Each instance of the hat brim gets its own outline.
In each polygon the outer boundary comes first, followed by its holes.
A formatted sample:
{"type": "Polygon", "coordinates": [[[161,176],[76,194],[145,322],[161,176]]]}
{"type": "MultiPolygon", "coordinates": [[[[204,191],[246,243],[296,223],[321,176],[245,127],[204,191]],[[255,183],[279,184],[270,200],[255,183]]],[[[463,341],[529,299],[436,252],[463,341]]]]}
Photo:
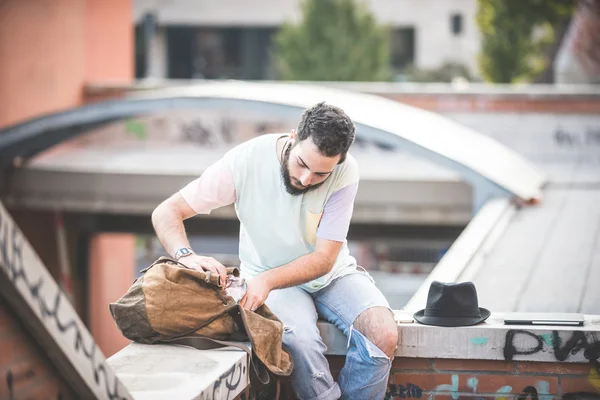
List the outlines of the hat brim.
{"type": "Polygon", "coordinates": [[[464,326],[468,326],[475,325],[486,320],[491,314],[489,310],[480,307],[479,309],[482,316],[477,318],[469,317],[460,318],[458,317],[440,317],[424,316],[425,309],[416,312],[413,316],[415,320],[422,324],[429,325],[451,327],[464,326]]]}

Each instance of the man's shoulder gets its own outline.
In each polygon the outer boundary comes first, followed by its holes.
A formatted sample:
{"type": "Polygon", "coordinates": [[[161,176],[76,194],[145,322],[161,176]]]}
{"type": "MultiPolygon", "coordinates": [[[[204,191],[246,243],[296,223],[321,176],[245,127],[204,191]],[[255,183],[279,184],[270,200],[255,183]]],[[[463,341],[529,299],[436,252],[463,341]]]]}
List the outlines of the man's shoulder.
{"type": "Polygon", "coordinates": [[[353,176],[358,179],[359,172],[359,168],[357,160],[349,153],[347,153],[346,157],[343,163],[339,164],[338,168],[340,174],[353,176]]]}
{"type": "Polygon", "coordinates": [[[358,163],[354,156],[352,154],[348,153],[347,152],[346,158],[343,164],[346,164],[346,167],[353,170],[358,171],[359,167],[358,168],[358,163]]]}
{"type": "Polygon", "coordinates": [[[332,182],[333,191],[338,190],[350,185],[358,183],[360,179],[359,170],[358,164],[356,160],[352,155],[348,153],[344,162],[338,165],[334,174],[332,182]]]}

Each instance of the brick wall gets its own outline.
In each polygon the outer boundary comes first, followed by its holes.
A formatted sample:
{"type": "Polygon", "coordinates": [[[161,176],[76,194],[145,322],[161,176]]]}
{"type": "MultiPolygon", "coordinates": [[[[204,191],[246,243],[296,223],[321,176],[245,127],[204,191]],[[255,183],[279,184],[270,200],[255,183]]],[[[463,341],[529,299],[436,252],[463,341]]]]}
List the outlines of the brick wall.
{"type": "MultiPolygon", "coordinates": [[[[594,115],[600,114],[600,97],[596,91],[569,91],[550,86],[545,92],[536,85],[520,87],[508,85],[497,85],[493,86],[473,84],[472,89],[460,91],[452,89],[452,85],[438,84],[420,84],[416,90],[414,84],[391,83],[328,83],[318,82],[318,84],[377,95],[412,106],[443,114],[459,112],[480,113],[478,112],[507,113],[583,114],[594,115]]],[[[99,84],[87,84],[84,90],[85,103],[91,103],[122,98],[137,91],[140,88],[149,89],[144,86],[99,84]]],[[[185,81],[167,81],[155,85],[157,89],[173,86],[186,86],[185,81]]]]}
{"type": "Polygon", "coordinates": [[[51,112],[67,109],[81,104],[83,100],[83,88],[86,83],[98,81],[115,82],[130,82],[133,77],[133,51],[132,2],[128,0],[63,0],[41,1],[3,0],[0,4],[0,57],[2,64],[0,71],[0,85],[2,92],[0,99],[0,126],[6,126],[51,112]]]}
{"type": "MultiPolygon", "coordinates": [[[[473,360],[408,358],[399,357],[394,360],[388,386],[387,399],[419,398],[436,400],[445,399],[526,399],[567,399],[571,398],[600,399],[600,377],[595,367],[588,363],[565,363],[473,360]]],[[[328,356],[335,378],[344,364],[344,356],[328,356]]]]}
{"type": "MultiPolygon", "coordinates": [[[[394,359],[385,400],[408,399],[449,400],[463,399],[476,400],[525,400],[583,399],[587,400],[600,399],[600,378],[599,371],[589,363],[569,363],[480,360],[410,358],[398,357],[394,359]]],[[[333,375],[336,381],[345,360],[345,356],[328,356],[333,375]]],[[[282,399],[294,400],[291,388],[287,381],[282,387],[282,399]]],[[[248,387],[236,400],[254,399],[254,393],[248,387]]]]}
{"type": "Polygon", "coordinates": [[[394,93],[392,94],[383,94],[384,97],[416,107],[440,113],[453,112],[494,112],[498,113],[507,112],[534,113],[583,114],[600,114],[600,99],[596,96],[530,96],[525,93],[521,95],[514,95],[474,94],[410,94],[394,93]]]}
{"type": "Polygon", "coordinates": [[[0,298],[0,374],[0,399],[14,400],[25,399],[59,399],[63,400],[70,399],[75,399],[73,392],[62,380],[49,360],[44,356],[42,351],[20,324],[9,309],[4,299],[0,298]]]}

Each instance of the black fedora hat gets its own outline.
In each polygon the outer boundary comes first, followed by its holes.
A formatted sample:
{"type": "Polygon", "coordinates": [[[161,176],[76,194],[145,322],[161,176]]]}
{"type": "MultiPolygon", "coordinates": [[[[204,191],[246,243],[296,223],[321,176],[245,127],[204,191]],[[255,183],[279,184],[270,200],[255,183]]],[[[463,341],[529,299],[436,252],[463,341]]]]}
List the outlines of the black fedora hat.
{"type": "Polygon", "coordinates": [[[426,308],[415,313],[413,318],[423,324],[441,326],[467,326],[474,325],[483,321],[490,316],[490,311],[484,308],[479,307],[476,289],[472,282],[452,283],[444,283],[437,281],[433,281],[430,286],[427,301],[426,308]]]}

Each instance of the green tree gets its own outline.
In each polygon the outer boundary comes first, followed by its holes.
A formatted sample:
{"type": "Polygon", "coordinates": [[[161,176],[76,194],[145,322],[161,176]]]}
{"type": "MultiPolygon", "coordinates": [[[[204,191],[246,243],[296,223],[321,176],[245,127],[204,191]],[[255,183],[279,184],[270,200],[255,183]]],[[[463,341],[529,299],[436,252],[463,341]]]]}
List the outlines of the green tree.
{"type": "Polygon", "coordinates": [[[285,24],[276,36],[276,62],[280,77],[285,80],[342,81],[371,81],[388,80],[391,76],[389,57],[389,32],[387,28],[377,24],[374,17],[363,4],[359,4],[352,0],[304,0],[301,6],[303,17],[299,24],[285,24]]]}
{"type": "Polygon", "coordinates": [[[478,0],[478,11],[476,20],[482,36],[482,47],[478,60],[481,74],[485,80],[498,83],[508,83],[530,81],[534,79],[550,66],[574,7],[574,0],[478,0]]]}

